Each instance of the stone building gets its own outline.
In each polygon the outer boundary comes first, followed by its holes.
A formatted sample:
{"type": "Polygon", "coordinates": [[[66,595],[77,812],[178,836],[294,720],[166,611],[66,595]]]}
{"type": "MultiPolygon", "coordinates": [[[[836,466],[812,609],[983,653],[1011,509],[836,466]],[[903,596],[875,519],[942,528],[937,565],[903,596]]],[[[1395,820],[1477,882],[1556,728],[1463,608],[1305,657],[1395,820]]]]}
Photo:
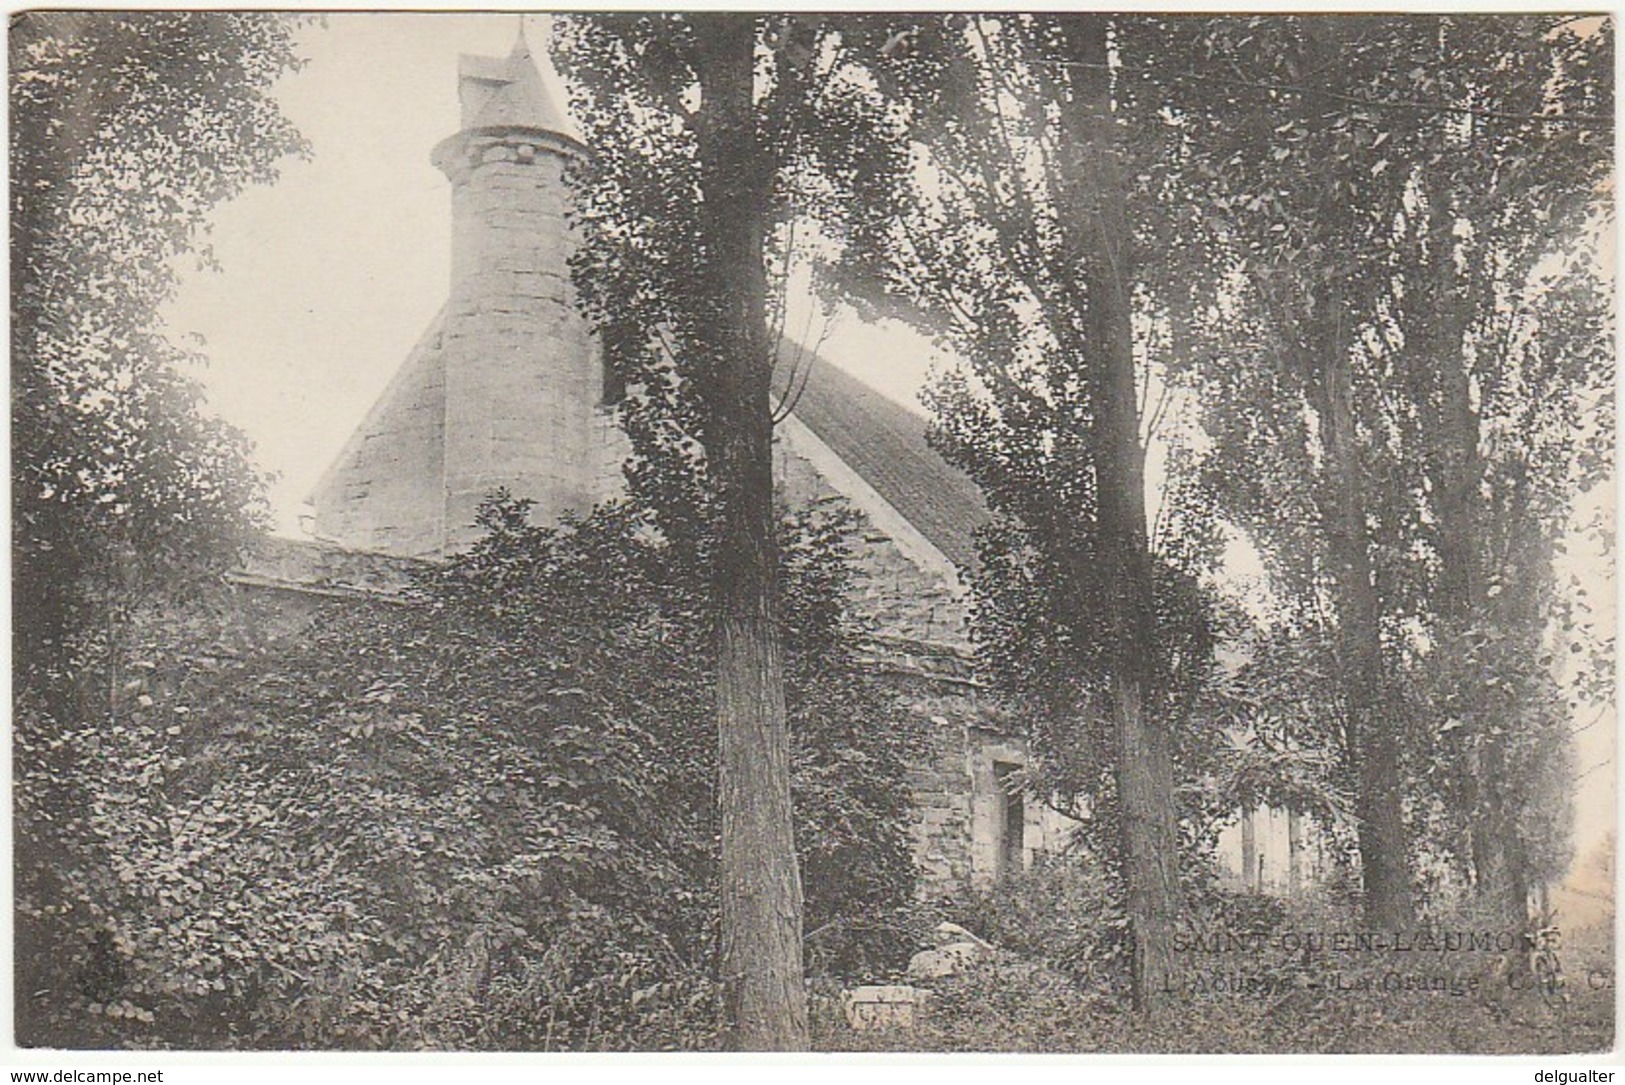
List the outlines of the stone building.
{"type": "Polygon", "coordinates": [[[1314,829],[1309,820],[1285,809],[1261,805],[1240,810],[1233,824],[1226,825],[1219,834],[1217,851],[1221,884],[1230,888],[1291,898],[1320,883],[1326,876],[1329,864],[1324,835],[1314,829]]]}
{"type": "MultiPolygon", "coordinates": [[[[567,264],[572,245],[564,170],[571,157],[588,153],[552,101],[522,38],[507,58],[463,57],[458,76],[462,129],[439,144],[432,159],[450,181],[453,230],[449,299],[311,494],[310,542],[271,541],[238,580],[258,590],[281,593],[297,611],[299,599],[397,590],[411,561],[442,558],[472,543],[477,504],[497,486],[534,500],[533,518],[544,523],[617,494],[628,449],[595,341],[574,302],[567,264]]],[[[970,674],[964,587],[958,571],[973,561],[972,531],[988,516],[976,486],[927,447],[924,420],[815,356],[800,360],[806,386],[775,434],[779,491],[790,504],[845,500],[861,517],[856,606],[873,626],[865,661],[927,725],[930,755],[911,771],[917,813],[912,829],[926,893],[968,883],[989,884],[1060,844],[1065,822],[1015,786],[1027,753],[970,674]]]]}

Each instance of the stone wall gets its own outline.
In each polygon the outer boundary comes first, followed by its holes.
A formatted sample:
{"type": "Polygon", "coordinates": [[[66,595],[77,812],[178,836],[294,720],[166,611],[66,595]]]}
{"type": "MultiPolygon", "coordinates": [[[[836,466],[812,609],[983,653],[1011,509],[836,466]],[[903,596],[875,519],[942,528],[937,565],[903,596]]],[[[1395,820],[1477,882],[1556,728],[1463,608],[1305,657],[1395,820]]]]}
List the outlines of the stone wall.
{"type": "Polygon", "coordinates": [[[1006,849],[1013,833],[1008,818],[1012,804],[1000,768],[1025,768],[1029,753],[1015,721],[991,692],[962,679],[891,672],[891,679],[921,737],[921,754],[907,775],[917,812],[909,831],[921,873],[921,896],[945,896],[967,887],[989,888],[1004,876],[1029,868],[1039,857],[1062,850],[1071,831],[1071,823],[1030,794],[1020,796],[1022,819],[1016,850],[1006,849]]]}
{"type": "Polygon", "coordinates": [[[952,563],[857,476],[791,415],[777,426],[774,445],[775,479],[782,499],[793,508],[843,501],[859,516],[860,525],[855,554],[858,572],[853,610],[866,624],[868,632],[883,641],[962,652],[969,649],[967,594],[952,563]]]}
{"type": "Polygon", "coordinates": [[[985,887],[1065,845],[1072,823],[1031,794],[1012,801],[1010,793],[1029,757],[1021,726],[975,678],[968,632],[968,593],[953,563],[792,415],[779,425],[775,437],[775,476],[784,499],[793,506],[844,501],[859,517],[853,609],[867,631],[865,664],[892,681],[922,731],[922,756],[909,773],[917,812],[911,831],[925,895],[937,895],[970,885],[985,887]],[[1018,834],[1008,822],[1018,802],[1022,821],[1018,834]]]}
{"type": "Polygon", "coordinates": [[[969,731],[962,717],[976,712],[975,694],[947,695],[917,700],[909,709],[922,729],[923,755],[911,768],[907,777],[917,813],[910,831],[914,854],[921,873],[921,893],[927,895],[943,894],[972,883],[972,781],[967,768],[966,745],[969,731]]]}
{"type": "Polygon", "coordinates": [[[228,578],[241,585],[269,590],[295,591],[318,598],[366,598],[405,599],[412,586],[415,574],[428,567],[424,561],[386,554],[364,552],[316,542],[266,536],[259,539],[239,571],[228,578]]]}

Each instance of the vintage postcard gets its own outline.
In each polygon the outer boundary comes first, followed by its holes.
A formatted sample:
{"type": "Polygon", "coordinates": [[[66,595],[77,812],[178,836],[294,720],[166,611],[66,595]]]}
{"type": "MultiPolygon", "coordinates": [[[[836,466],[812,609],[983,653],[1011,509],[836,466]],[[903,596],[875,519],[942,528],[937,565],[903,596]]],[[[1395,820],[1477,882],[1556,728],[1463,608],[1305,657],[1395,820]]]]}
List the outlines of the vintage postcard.
{"type": "Polygon", "coordinates": [[[13,1061],[135,1052],[828,1052],[1593,1055],[1615,1048],[1615,223],[1613,18],[1593,13],[334,12],[26,11],[11,15],[13,1061]]]}

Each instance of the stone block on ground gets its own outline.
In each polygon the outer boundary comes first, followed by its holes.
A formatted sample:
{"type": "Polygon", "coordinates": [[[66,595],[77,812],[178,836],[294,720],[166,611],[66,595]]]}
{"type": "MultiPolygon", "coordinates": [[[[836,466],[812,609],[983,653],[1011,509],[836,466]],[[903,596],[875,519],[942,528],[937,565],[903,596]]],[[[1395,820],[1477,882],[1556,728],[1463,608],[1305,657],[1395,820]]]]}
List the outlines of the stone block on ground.
{"type": "Polygon", "coordinates": [[[985,949],[992,949],[991,944],[967,929],[957,924],[944,921],[933,928],[932,939],[936,949],[963,942],[971,942],[985,949]]]}
{"type": "Polygon", "coordinates": [[[872,985],[853,988],[842,993],[842,1007],[849,1026],[856,1031],[871,1031],[895,1028],[912,1028],[923,1019],[926,992],[908,985],[872,985]]]}
{"type": "Polygon", "coordinates": [[[936,979],[960,972],[988,951],[983,943],[962,941],[938,948],[925,950],[915,954],[910,961],[907,973],[909,979],[916,982],[936,979]]]}

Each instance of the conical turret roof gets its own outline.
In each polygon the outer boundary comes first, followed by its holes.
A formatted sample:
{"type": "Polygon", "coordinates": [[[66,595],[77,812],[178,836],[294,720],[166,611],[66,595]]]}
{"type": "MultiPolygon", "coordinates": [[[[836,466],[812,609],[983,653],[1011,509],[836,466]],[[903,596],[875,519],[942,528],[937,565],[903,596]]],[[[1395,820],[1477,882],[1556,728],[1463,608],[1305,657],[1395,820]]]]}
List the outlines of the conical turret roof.
{"type": "Polygon", "coordinates": [[[573,127],[546,87],[522,31],[506,59],[466,55],[461,58],[460,71],[462,87],[463,125],[464,129],[505,128],[532,128],[575,139],[573,127]]]}

